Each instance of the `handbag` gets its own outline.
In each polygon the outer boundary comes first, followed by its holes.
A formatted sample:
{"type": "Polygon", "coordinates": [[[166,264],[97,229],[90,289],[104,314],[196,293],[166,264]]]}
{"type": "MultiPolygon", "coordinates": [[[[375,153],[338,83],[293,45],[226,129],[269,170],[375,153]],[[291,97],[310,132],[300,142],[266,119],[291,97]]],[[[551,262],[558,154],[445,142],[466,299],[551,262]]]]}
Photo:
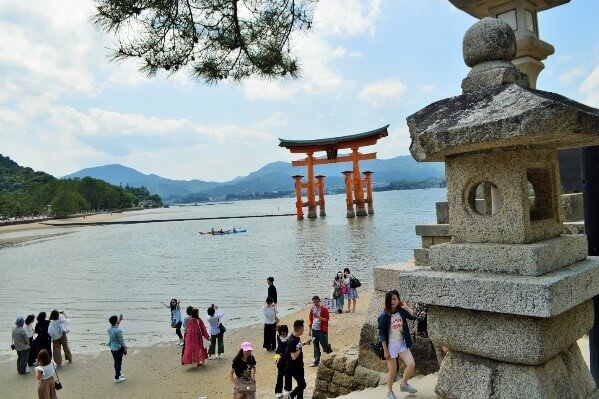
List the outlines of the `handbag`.
{"type": "Polygon", "coordinates": [[[384,349],[381,341],[377,341],[377,343],[373,344],[371,344],[376,352],[378,357],[382,360],[386,360],[384,352],[384,349]]]}
{"type": "Polygon", "coordinates": [[[227,331],[226,330],[226,329],[222,323],[219,324],[219,329],[221,334],[227,331]]]}
{"type": "Polygon", "coordinates": [[[336,289],[333,293],[333,299],[337,299],[339,296],[339,291],[337,290],[336,289]]]}
{"type": "Polygon", "coordinates": [[[350,288],[357,288],[361,287],[361,282],[356,277],[352,276],[350,278],[350,288]]]}
{"type": "Polygon", "coordinates": [[[255,381],[247,380],[241,378],[237,378],[236,381],[236,385],[240,393],[247,393],[256,392],[256,383],[255,381]]]}
{"type": "Polygon", "coordinates": [[[63,387],[61,382],[60,381],[57,371],[56,366],[53,364],[55,372],[56,378],[55,383],[54,381],[55,390],[61,390],[63,387]]]}
{"type": "Polygon", "coordinates": [[[341,294],[348,294],[349,290],[347,286],[345,285],[344,284],[341,288],[341,294]]]}

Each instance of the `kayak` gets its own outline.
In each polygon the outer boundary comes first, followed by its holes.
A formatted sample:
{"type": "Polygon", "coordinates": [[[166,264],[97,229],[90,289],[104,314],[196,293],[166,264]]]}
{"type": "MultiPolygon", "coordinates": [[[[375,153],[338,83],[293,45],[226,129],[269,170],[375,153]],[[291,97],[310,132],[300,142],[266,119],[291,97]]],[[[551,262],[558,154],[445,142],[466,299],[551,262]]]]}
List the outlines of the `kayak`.
{"type": "Polygon", "coordinates": [[[200,235],[225,235],[232,234],[243,233],[247,232],[247,229],[243,228],[234,228],[234,229],[218,231],[216,229],[214,232],[210,231],[204,232],[200,232],[200,235]]]}

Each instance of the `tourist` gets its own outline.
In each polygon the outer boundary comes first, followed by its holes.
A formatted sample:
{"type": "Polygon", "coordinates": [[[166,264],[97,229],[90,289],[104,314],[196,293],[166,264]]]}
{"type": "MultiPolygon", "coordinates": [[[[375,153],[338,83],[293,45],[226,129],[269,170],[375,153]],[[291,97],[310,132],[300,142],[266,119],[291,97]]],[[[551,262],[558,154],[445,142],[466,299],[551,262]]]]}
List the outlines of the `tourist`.
{"type": "Polygon", "coordinates": [[[204,345],[204,339],[209,340],[210,338],[204,323],[200,318],[198,309],[193,309],[191,317],[188,321],[185,333],[184,344],[181,359],[181,364],[185,365],[194,363],[198,366],[203,366],[208,355],[204,345]]]}
{"type": "Polygon", "coordinates": [[[26,317],[25,320],[24,329],[27,335],[29,342],[30,348],[28,356],[28,361],[27,363],[29,367],[33,366],[36,359],[37,354],[35,349],[34,332],[34,327],[33,323],[35,320],[35,315],[31,314],[26,317]]]}
{"type": "Polygon", "coordinates": [[[398,368],[398,357],[402,359],[406,366],[400,384],[400,391],[404,392],[415,393],[417,390],[407,382],[414,372],[415,364],[414,359],[410,350],[412,343],[407,319],[415,320],[414,312],[405,302],[401,300],[397,290],[389,290],[385,296],[385,310],[381,312],[378,318],[378,331],[379,339],[383,346],[384,356],[387,361],[388,369],[387,377],[388,399],[397,399],[392,389],[396,376],[398,368]]]}
{"type": "MultiPolygon", "coordinates": [[[[37,321],[33,332],[37,335],[35,345],[35,351],[38,352],[42,349],[45,349],[48,353],[51,358],[52,356],[52,341],[48,332],[49,322],[46,318],[46,312],[41,311],[38,315],[36,319],[37,321]]],[[[37,352],[36,357],[37,359],[37,352]]]]}
{"type": "Polygon", "coordinates": [[[54,362],[51,359],[50,355],[46,349],[41,349],[37,357],[37,362],[38,364],[35,369],[35,378],[39,381],[38,390],[38,399],[57,399],[54,376],[56,375],[56,370],[54,362]]]}
{"type": "Polygon", "coordinates": [[[344,268],[344,277],[345,281],[344,281],[347,292],[345,296],[347,300],[347,312],[355,312],[356,303],[356,299],[359,298],[357,291],[357,288],[351,286],[352,279],[355,278],[351,274],[349,268],[344,268]]]}
{"type": "Polygon", "coordinates": [[[296,380],[296,387],[288,394],[287,399],[303,399],[303,393],[307,385],[304,376],[304,367],[302,346],[311,344],[311,339],[303,343],[301,341],[301,337],[304,331],[304,320],[295,320],[293,328],[294,330],[288,342],[288,347],[286,359],[287,367],[287,378],[296,380]]]}
{"type": "Polygon", "coordinates": [[[275,286],[274,285],[274,277],[269,277],[267,278],[268,292],[267,297],[271,297],[273,300],[276,305],[277,303],[277,290],[275,286]]]}
{"type": "Polygon", "coordinates": [[[121,373],[123,356],[127,354],[127,348],[125,344],[123,334],[120,328],[120,323],[122,320],[122,315],[118,317],[114,315],[109,318],[110,328],[107,330],[108,334],[108,345],[113,356],[115,373],[114,382],[119,383],[125,381],[125,376],[121,373]]]}
{"type": "Polygon", "coordinates": [[[264,336],[263,347],[269,352],[273,352],[276,348],[276,325],[278,320],[276,307],[273,298],[267,296],[266,300],[266,304],[263,309],[264,321],[264,336]]]}
{"type": "Polygon", "coordinates": [[[322,344],[322,350],[327,354],[333,352],[328,341],[328,327],[329,313],[327,308],[321,305],[319,296],[313,296],[312,301],[313,305],[309,313],[309,336],[313,337],[314,353],[314,357],[313,361],[308,367],[317,367],[320,361],[321,353],[320,347],[322,344]]]}
{"type": "Polygon", "coordinates": [[[194,309],[193,306],[188,306],[186,309],[186,315],[183,320],[182,325],[183,335],[185,335],[186,327],[189,320],[191,319],[193,310],[194,309]]]}
{"type": "Polygon", "coordinates": [[[209,356],[211,357],[215,355],[215,347],[218,342],[218,353],[217,357],[224,354],[224,334],[223,327],[220,319],[224,316],[224,312],[217,307],[213,303],[207,310],[208,315],[207,317],[207,321],[210,327],[210,337],[209,356]]]}
{"type": "Polygon", "coordinates": [[[67,334],[69,330],[67,326],[70,321],[66,318],[66,314],[62,311],[60,312],[57,310],[52,310],[50,314],[50,322],[48,328],[48,332],[52,340],[53,348],[53,356],[57,366],[61,366],[62,362],[61,346],[64,351],[65,357],[69,363],[72,363],[72,357],[68,343],[67,334]]]}
{"type": "Polygon", "coordinates": [[[12,331],[12,344],[11,348],[17,351],[17,370],[19,374],[26,374],[30,372],[27,369],[27,365],[29,353],[30,348],[29,339],[26,332],[24,328],[25,320],[21,315],[16,318],[15,325],[12,331]]]}
{"type": "Polygon", "coordinates": [[[281,398],[291,390],[291,385],[292,381],[290,376],[287,375],[286,358],[288,339],[288,325],[280,325],[278,328],[276,356],[277,372],[277,379],[275,389],[275,398],[281,398]],[[283,393],[283,388],[285,389],[285,393],[283,393]]]}
{"type": "Polygon", "coordinates": [[[249,342],[243,342],[240,346],[240,350],[233,360],[230,374],[230,378],[233,384],[233,399],[255,399],[256,385],[256,360],[252,354],[253,348],[252,344],[249,342]]]}
{"type": "Polygon", "coordinates": [[[163,301],[159,302],[164,306],[170,309],[171,313],[171,317],[170,319],[172,328],[175,328],[175,332],[179,339],[179,345],[183,347],[183,337],[181,331],[182,324],[182,320],[180,308],[180,303],[177,299],[173,298],[168,306],[163,301]]]}
{"type": "Polygon", "coordinates": [[[336,301],[337,313],[343,313],[344,299],[345,281],[343,276],[343,272],[339,271],[335,277],[332,285],[333,287],[333,297],[336,301]]]}

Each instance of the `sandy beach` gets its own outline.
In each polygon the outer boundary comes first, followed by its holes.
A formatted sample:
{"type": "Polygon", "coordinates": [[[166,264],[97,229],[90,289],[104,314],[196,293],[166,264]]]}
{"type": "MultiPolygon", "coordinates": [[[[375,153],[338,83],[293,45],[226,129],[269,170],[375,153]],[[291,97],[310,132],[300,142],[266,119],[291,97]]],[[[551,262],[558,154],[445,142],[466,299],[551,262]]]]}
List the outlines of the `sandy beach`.
{"type": "Polygon", "coordinates": [[[132,212],[112,213],[105,213],[89,215],[79,217],[64,219],[54,219],[41,222],[37,222],[9,225],[4,225],[0,224],[0,249],[36,240],[59,236],[65,234],[69,234],[68,232],[60,233],[53,233],[49,234],[47,230],[53,228],[60,228],[62,224],[75,223],[87,223],[91,225],[98,222],[103,222],[116,220],[141,214],[143,211],[130,211],[132,212]],[[26,232],[31,233],[28,235],[15,237],[11,234],[19,232],[26,232]],[[12,235],[8,237],[3,236],[8,234],[12,235]]]}
{"type": "MultiPolygon", "coordinates": [[[[242,341],[251,341],[254,345],[257,364],[257,398],[274,398],[274,387],[276,379],[276,368],[271,354],[262,349],[263,325],[254,325],[238,329],[229,329],[225,335],[225,357],[208,361],[205,367],[185,366],[180,365],[181,348],[176,345],[176,337],[173,333],[173,344],[141,348],[131,348],[123,363],[123,372],[128,380],[120,384],[113,383],[113,362],[109,352],[103,352],[96,356],[78,356],[74,353],[74,363],[65,365],[58,370],[64,389],[58,392],[59,398],[110,398],[119,399],[142,398],[191,398],[224,399],[232,397],[232,387],[228,377],[232,360],[242,341]]],[[[372,294],[371,292],[361,292],[355,313],[333,314],[330,323],[330,342],[335,351],[357,346],[366,310],[372,294]]],[[[37,383],[32,373],[24,376],[16,373],[16,360],[0,364],[0,383],[3,398],[29,398],[36,397],[37,383]]],[[[303,310],[281,317],[282,323],[292,325],[294,320],[301,318],[307,321],[308,307],[303,310]]],[[[306,367],[306,378],[309,386],[304,397],[311,398],[317,368],[306,367]]],[[[304,358],[306,365],[312,360],[312,347],[305,347],[304,358]]],[[[127,325],[125,320],[122,326],[126,340],[127,325]]]]}

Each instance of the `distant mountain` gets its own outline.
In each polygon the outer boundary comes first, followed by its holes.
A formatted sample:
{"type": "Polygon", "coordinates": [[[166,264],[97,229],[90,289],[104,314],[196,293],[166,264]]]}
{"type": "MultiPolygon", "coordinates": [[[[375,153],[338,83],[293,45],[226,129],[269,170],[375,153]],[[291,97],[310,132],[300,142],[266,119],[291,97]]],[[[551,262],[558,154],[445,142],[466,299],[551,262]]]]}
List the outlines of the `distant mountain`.
{"type": "MultiPolygon", "coordinates": [[[[231,194],[242,194],[254,192],[268,192],[293,190],[293,183],[291,176],[297,174],[306,175],[306,167],[294,168],[287,162],[273,162],[245,176],[237,177],[230,181],[221,183],[196,180],[187,181],[166,179],[153,174],[147,175],[130,168],[120,165],[108,165],[84,169],[63,178],[71,178],[88,176],[104,180],[114,185],[146,186],[150,192],[158,193],[163,199],[173,199],[199,193],[208,197],[221,197],[231,194]]],[[[431,178],[444,177],[444,163],[418,163],[409,155],[386,159],[379,159],[360,162],[361,171],[374,171],[373,180],[375,184],[387,184],[398,180],[419,181],[431,178]]],[[[351,164],[343,163],[315,166],[315,173],[325,175],[325,183],[327,188],[338,188],[343,186],[344,180],[342,172],[351,168],[351,164]]]]}
{"type": "Polygon", "coordinates": [[[82,178],[87,176],[103,180],[111,184],[118,185],[137,187],[145,186],[151,193],[158,193],[161,197],[165,198],[177,196],[183,196],[207,190],[218,185],[219,183],[196,180],[184,181],[186,180],[174,180],[161,177],[154,174],[144,174],[132,168],[117,164],[86,168],[63,177],[63,179],[82,178]]]}

